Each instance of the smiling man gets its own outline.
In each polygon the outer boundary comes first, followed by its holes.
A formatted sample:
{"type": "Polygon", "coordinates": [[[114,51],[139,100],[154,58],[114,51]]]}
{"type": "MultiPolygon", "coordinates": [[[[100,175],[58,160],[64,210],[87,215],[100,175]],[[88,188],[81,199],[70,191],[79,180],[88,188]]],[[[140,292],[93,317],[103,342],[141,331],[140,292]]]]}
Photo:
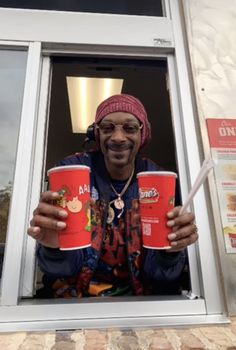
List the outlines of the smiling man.
{"type": "Polygon", "coordinates": [[[141,146],[141,135],[140,130],[142,126],[134,116],[128,113],[118,112],[114,112],[105,117],[97,127],[99,131],[99,135],[100,147],[103,154],[106,167],[112,178],[125,179],[135,165],[135,158],[141,146]],[[118,120],[120,124],[116,124],[118,120]],[[117,174],[117,170],[119,170],[119,174],[117,174]]]}
{"type": "Polygon", "coordinates": [[[98,106],[95,118],[94,131],[97,144],[96,150],[71,156],[61,161],[58,165],[69,165],[82,164],[91,167],[91,196],[93,200],[92,208],[96,213],[96,220],[92,222],[92,245],[88,248],[71,251],[60,251],[58,243],[58,232],[66,227],[67,212],[58,208],[51,203],[60,198],[59,194],[48,191],[43,193],[38,206],[35,210],[27,233],[39,242],[37,252],[39,265],[44,274],[43,280],[44,288],[37,293],[37,297],[77,297],[95,295],[133,295],[173,293],[181,292],[181,275],[187,263],[186,247],[196,241],[198,237],[193,213],[179,214],[180,207],[175,207],[171,212],[167,213],[167,224],[172,230],[168,237],[171,243],[172,248],[166,251],[147,249],[142,247],[139,211],[137,173],[143,171],[158,171],[160,168],[150,160],[141,158],[139,151],[151,140],[151,129],[144,106],[137,98],[124,94],[112,96],[98,106]]]}

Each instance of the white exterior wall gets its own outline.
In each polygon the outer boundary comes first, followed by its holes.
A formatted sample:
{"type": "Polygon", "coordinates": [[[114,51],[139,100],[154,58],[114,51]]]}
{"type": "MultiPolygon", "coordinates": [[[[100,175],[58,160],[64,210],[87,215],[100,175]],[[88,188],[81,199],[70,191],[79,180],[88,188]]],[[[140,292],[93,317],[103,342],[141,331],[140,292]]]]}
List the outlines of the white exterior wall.
{"type": "MultiPolygon", "coordinates": [[[[224,2],[221,0],[190,0],[186,1],[182,1],[184,10],[190,56],[190,60],[197,104],[197,112],[200,123],[204,152],[207,156],[209,152],[209,145],[207,132],[205,122],[205,118],[217,118],[236,119],[236,105],[235,101],[236,91],[236,0],[232,0],[224,2]]],[[[209,182],[211,199],[213,206],[214,220],[215,228],[212,226],[212,235],[216,234],[222,272],[222,277],[224,284],[229,314],[236,315],[236,301],[235,297],[236,283],[236,258],[235,254],[226,254],[222,225],[220,218],[219,203],[216,192],[214,177],[212,176],[209,182]]]]}

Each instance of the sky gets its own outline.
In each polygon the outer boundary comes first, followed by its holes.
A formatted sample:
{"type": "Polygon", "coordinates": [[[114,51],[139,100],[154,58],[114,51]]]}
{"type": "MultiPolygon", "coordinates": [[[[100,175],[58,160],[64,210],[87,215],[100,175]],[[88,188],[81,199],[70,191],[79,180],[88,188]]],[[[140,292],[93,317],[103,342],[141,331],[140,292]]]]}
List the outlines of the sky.
{"type": "Polygon", "coordinates": [[[13,180],[15,160],[17,145],[20,120],[22,105],[25,76],[27,56],[27,51],[22,51],[0,50],[0,189],[4,187],[13,180]]]}

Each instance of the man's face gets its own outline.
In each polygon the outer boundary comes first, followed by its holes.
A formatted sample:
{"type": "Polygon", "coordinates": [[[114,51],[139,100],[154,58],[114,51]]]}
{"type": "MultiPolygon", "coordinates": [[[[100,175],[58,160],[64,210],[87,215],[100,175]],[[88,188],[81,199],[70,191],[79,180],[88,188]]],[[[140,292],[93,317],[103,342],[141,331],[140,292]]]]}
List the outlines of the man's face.
{"type": "Polygon", "coordinates": [[[108,114],[106,117],[105,116],[99,124],[99,135],[100,147],[105,159],[106,163],[111,166],[116,166],[123,167],[134,162],[136,156],[139,150],[141,143],[141,132],[140,123],[138,119],[131,114],[124,112],[116,112],[108,114]]]}

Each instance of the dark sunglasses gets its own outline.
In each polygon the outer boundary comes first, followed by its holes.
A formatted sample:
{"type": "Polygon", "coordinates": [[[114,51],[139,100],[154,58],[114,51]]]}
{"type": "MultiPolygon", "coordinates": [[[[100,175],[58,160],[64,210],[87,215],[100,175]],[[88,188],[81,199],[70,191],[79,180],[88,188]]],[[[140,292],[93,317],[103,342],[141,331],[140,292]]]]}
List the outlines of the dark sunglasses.
{"type": "Polygon", "coordinates": [[[133,135],[137,133],[138,133],[138,131],[142,129],[143,125],[140,125],[136,123],[131,122],[127,122],[123,124],[115,124],[111,122],[103,122],[98,125],[96,125],[96,128],[100,130],[104,135],[109,135],[113,133],[117,127],[121,128],[124,133],[129,135],[133,135]]]}

